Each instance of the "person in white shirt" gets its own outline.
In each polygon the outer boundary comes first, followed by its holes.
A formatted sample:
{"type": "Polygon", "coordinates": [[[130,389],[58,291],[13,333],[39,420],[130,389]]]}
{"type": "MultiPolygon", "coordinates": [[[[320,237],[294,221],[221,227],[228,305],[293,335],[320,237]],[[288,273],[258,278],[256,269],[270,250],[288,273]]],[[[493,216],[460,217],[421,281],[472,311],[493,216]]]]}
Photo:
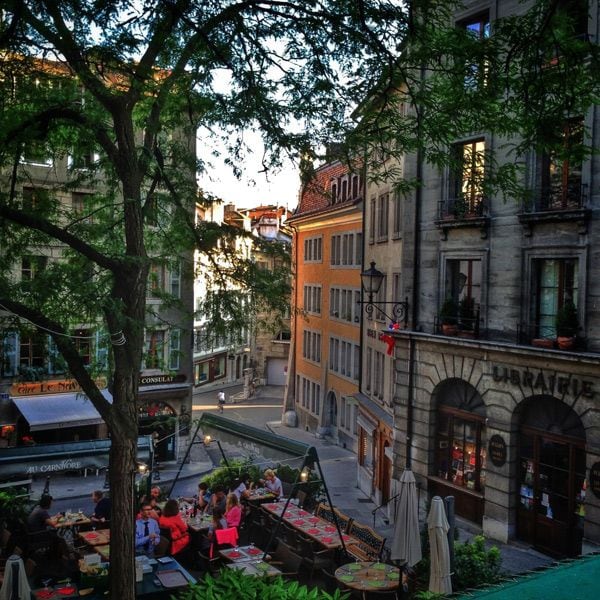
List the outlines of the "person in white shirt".
{"type": "Polygon", "coordinates": [[[264,474],[266,479],[262,479],[261,482],[266,488],[278,498],[283,495],[283,491],[282,484],[281,480],[276,476],[275,472],[271,469],[267,469],[264,474]]]}

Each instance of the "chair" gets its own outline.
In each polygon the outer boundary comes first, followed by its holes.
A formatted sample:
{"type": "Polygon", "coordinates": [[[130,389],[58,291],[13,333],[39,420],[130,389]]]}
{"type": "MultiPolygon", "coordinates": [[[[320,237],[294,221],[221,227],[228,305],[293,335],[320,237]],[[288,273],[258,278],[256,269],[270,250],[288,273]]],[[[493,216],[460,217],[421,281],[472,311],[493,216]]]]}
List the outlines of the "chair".
{"type": "Polygon", "coordinates": [[[161,538],[165,538],[168,542],[169,546],[168,544],[167,554],[171,554],[172,537],[172,533],[170,528],[161,526],[159,529],[161,538]]]}
{"type": "Polygon", "coordinates": [[[302,557],[292,550],[288,545],[281,541],[279,541],[276,549],[270,553],[272,558],[271,564],[280,566],[280,570],[285,571],[288,576],[290,576],[295,573],[297,575],[303,563],[302,557]]]}
{"type": "Polygon", "coordinates": [[[358,539],[360,543],[350,545],[347,550],[351,555],[360,560],[374,560],[379,559],[383,550],[386,539],[382,537],[369,527],[360,524],[352,520],[348,533],[358,539]]]}
{"type": "Polygon", "coordinates": [[[200,570],[213,574],[219,573],[221,566],[221,557],[217,555],[218,556],[211,557],[201,550],[197,550],[196,555],[198,559],[200,570]]]}
{"type": "Polygon", "coordinates": [[[219,529],[214,531],[215,543],[211,544],[210,555],[211,559],[213,557],[215,549],[220,549],[223,547],[232,547],[238,544],[239,535],[236,527],[231,527],[229,528],[219,529]]]}
{"type": "Polygon", "coordinates": [[[312,580],[316,570],[329,569],[333,566],[333,551],[330,549],[317,549],[312,541],[301,536],[299,536],[299,553],[302,558],[303,562],[310,570],[310,579],[312,580]]]}
{"type": "Polygon", "coordinates": [[[363,600],[397,600],[399,597],[398,590],[380,590],[378,591],[367,591],[363,592],[363,600]]]}
{"type": "Polygon", "coordinates": [[[333,509],[326,504],[320,502],[315,511],[315,516],[325,520],[331,523],[334,523],[334,514],[333,509]]]}
{"type": "Polygon", "coordinates": [[[345,590],[346,588],[336,579],[335,575],[328,570],[322,567],[321,573],[323,584],[323,588],[327,593],[332,594],[338,589],[345,590]]]}
{"type": "Polygon", "coordinates": [[[170,555],[171,541],[170,539],[165,537],[161,534],[159,542],[156,546],[154,550],[154,557],[162,557],[170,555]]]}

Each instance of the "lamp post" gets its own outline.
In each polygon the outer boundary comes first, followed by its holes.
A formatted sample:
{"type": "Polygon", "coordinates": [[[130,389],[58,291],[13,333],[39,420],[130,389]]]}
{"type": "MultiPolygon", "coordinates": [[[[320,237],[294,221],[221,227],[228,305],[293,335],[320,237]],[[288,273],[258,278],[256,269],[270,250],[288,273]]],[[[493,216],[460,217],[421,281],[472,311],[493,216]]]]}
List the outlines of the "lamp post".
{"type": "Polygon", "coordinates": [[[223,459],[223,461],[228,469],[230,469],[231,468],[223,449],[220,440],[216,439],[214,439],[209,435],[205,435],[204,438],[204,442],[205,446],[211,445],[209,444],[214,441],[217,445],[219,449],[223,459]]]}
{"type": "Polygon", "coordinates": [[[392,322],[397,323],[403,321],[405,328],[408,323],[408,314],[409,306],[407,297],[404,302],[388,301],[374,301],[374,297],[379,291],[383,282],[385,275],[375,267],[375,261],[371,261],[370,268],[360,273],[361,283],[363,290],[367,297],[367,301],[359,301],[359,304],[365,305],[365,312],[371,317],[375,309],[392,322]],[[391,315],[386,312],[381,305],[391,305],[391,315]]]}

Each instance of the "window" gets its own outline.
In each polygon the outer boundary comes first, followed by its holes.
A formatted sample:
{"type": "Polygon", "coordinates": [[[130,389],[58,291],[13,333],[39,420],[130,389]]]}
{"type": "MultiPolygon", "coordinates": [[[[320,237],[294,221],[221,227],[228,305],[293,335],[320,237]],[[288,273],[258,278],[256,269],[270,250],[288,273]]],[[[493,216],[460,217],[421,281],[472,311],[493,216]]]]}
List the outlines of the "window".
{"type": "Polygon", "coordinates": [[[538,259],[534,261],[534,296],[533,317],[536,336],[542,338],[552,338],[556,336],[556,316],[559,309],[569,300],[577,307],[578,301],[578,262],[576,258],[563,259],[538,259]]]}
{"type": "Polygon", "coordinates": [[[321,362],[321,335],[320,333],[308,330],[303,330],[303,345],[302,349],[303,353],[303,358],[316,362],[321,362]]]}
{"type": "Polygon", "coordinates": [[[79,149],[74,149],[68,158],[67,164],[68,168],[76,170],[88,170],[92,168],[94,164],[99,160],[99,154],[88,148],[77,148],[79,149]]]}
{"type": "Polygon", "coordinates": [[[355,426],[356,428],[356,404],[354,399],[350,397],[346,397],[342,396],[340,404],[340,427],[350,433],[356,433],[355,426]]]}
{"type": "Polygon", "coordinates": [[[366,391],[370,391],[372,388],[373,373],[371,367],[372,357],[373,351],[371,347],[367,347],[366,358],[366,391]]]}
{"type": "Polygon", "coordinates": [[[149,369],[157,369],[161,368],[163,363],[164,343],[165,332],[163,330],[147,331],[146,334],[146,351],[145,364],[144,368],[149,369]]]}
{"type": "Polygon", "coordinates": [[[84,364],[88,366],[91,362],[91,346],[92,334],[90,330],[79,329],[73,332],[74,337],[73,341],[76,349],[79,354],[82,358],[84,364]]]}
{"type": "MultiPolygon", "coordinates": [[[[482,56],[481,59],[465,64],[465,89],[476,91],[480,86],[485,84],[485,79],[488,69],[485,59],[482,56]]],[[[485,13],[462,22],[461,25],[472,38],[481,42],[490,37],[490,27],[489,16],[485,13]]]]}
{"type": "Polygon", "coordinates": [[[297,381],[297,389],[300,397],[298,402],[302,405],[302,407],[316,415],[320,415],[320,400],[321,388],[320,384],[299,375],[297,381]]]}
{"type": "Polygon", "coordinates": [[[310,313],[320,315],[321,313],[321,294],[322,290],[321,286],[307,284],[309,285],[304,285],[303,294],[304,292],[304,310],[310,313]]]}
{"type": "Polygon", "coordinates": [[[581,157],[576,157],[577,149],[583,147],[583,138],[584,128],[582,119],[576,119],[566,122],[558,134],[559,138],[557,142],[555,149],[542,156],[542,210],[556,210],[580,207],[582,198],[582,162],[581,157]]]}
{"type": "Polygon", "coordinates": [[[20,337],[19,350],[19,368],[44,367],[45,359],[46,337],[40,334],[29,336],[24,335],[20,337]]]}
{"type": "Polygon", "coordinates": [[[437,476],[456,485],[479,492],[483,490],[485,479],[482,474],[485,468],[485,449],[482,445],[482,433],[484,429],[484,418],[464,411],[441,405],[438,411],[435,452],[435,464],[437,476]]]}
{"type": "Polygon", "coordinates": [[[377,242],[387,241],[388,235],[389,201],[389,194],[386,193],[380,196],[377,201],[377,242]]]}
{"type": "Polygon", "coordinates": [[[316,237],[308,238],[304,240],[304,262],[322,262],[322,236],[316,237]]]}
{"type": "Polygon", "coordinates": [[[161,293],[164,289],[164,280],[165,274],[163,265],[153,263],[150,268],[149,278],[149,282],[150,296],[154,298],[160,298],[161,293]]]}
{"type": "Polygon", "coordinates": [[[330,317],[357,324],[360,322],[360,305],[357,303],[360,299],[360,291],[354,288],[342,288],[332,287],[330,290],[330,317]]]}
{"type": "Polygon", "coordinates": [[[27,142],[23,151],[22,162],[32,165],[39,166],[43,166],[47,167],[53,165],[51,154],[45,143],[36,141],[27,142]]]}
{"type": "Polygon", "coordinates": [[[0,376],[5,377],[11,377],[17,374],[17,332],[3,332],[2,336],[0,339],[0,376]]]}
{"type": "Polygon", "coordinates": [[[482,263],[480,259],[452,259],[446,261],[444,300],[451,299],[456,308],[457,312],[455,316],[462,331],[478,333],[481,297],[482,263]]]}
{"type": "Polygon", "coordinates": [[[180,298],[181,288],[181,282],[180,263],[176,263],[171,267],[170,274],[170,291],[171,295],[175,298],[180,298]]]}
{"type": "Polygon", "coordinates": [[[371,198],[369,205],[370,204],[369,232],[369,244],[373,244],[375,240],[375,235],[376,213],[376,200],[371,198]]]}
{"type": "Polygon", "coordinates": [[[80,217],[88,213],[82,220],[86,223],[90,223],[94,220],[90,213],[93,195],[88,193],[74,192],[72,194],[72,207],[74,214],[80,217]]]}
{"type": "Polygon", "coordinates": [[[21,275],[22,281],[30,281],[34,279],[46,268],[47,262],[47,257],[43,256],[22,256],[21,275]]]}
{"type": "Polygon", "coordinates": [[[482,214],[483,205],[483,196],[485,145],[484,140],[477,140],[455,145],[453,150],[455,166],[451,174],[449,196],[449,211],[456,217],[465,217],[482,214]]]}
{"type": "Polygon", "coordinates": [[[333,266],[360,266],[361,262],[362,238],[362,234],[358,232],[349,232],[347,233],[332,235],[331,240],[331,249],[330,264],[333,266]]]}
{"type": "Polygon", "coordinates": [[[393,230],[392,235],[394,239],[400,238],[402,235],[402,196],[400,192],[395,192],[393,200],[393,230]]]}
{"type": "Polygon", "coordinates": [[[22,206],[24,211],[34,212],[40,208],[47,195],[47,190],[39,188],[28,187],[24,187],[22,191],[22,206]]]}
{"type": "Polygon", "coordinates": [[[337,374],[352,380],[358,381],[359,368],[360,362],[360,346],[352,341],[348,341],[331,335],[329,342],[329,370],[337,374]]]}
{"type": "Polygon", "coordinates": [[[373,369],[374,373],[373,384],[373,389],[372,391],[373,395],[381,400],[384,398],[385,382],[385,354],[374,350],[373,356],[374,362],[373,369]]]}
{"type": "Polygon", "coordinates": [[[178,370],[180,366],[180,354],[181,332],[179,328],[171,329],[169,339],[169,370],[178,370]]]}
{"type": "Polygon", "coordinates": [[[387,276],[384,276],[382,282],[378,291],[374,296],[374,301],[375,307],[372,314],[368,316],[369,320],[374,319],[379,322],[385,322],[386,318],[384,314],[379,310],[377,308],[377,304],[384,307],[385,305],[387,294],[387,276]]]}

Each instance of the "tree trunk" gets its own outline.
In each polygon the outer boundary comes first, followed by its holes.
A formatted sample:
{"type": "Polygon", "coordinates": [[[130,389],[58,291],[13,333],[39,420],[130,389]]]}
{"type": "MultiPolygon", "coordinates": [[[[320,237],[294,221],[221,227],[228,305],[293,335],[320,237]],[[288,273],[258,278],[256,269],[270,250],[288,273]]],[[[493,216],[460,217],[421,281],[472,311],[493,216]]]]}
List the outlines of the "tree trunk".
{"type": "Polygon", "coordinates": [[[111,544],[109,577],[110,581],[110,597],[122,600],[134,600],[136,587],[135,580],[135,516],[137,511],[134,484],[136,468],[138,428],[136,394],[137,371],[117,369],[113,391],[113,404],[110,417],[107,421],[111,437],[109,473],[111,500],[111,544]]]}

